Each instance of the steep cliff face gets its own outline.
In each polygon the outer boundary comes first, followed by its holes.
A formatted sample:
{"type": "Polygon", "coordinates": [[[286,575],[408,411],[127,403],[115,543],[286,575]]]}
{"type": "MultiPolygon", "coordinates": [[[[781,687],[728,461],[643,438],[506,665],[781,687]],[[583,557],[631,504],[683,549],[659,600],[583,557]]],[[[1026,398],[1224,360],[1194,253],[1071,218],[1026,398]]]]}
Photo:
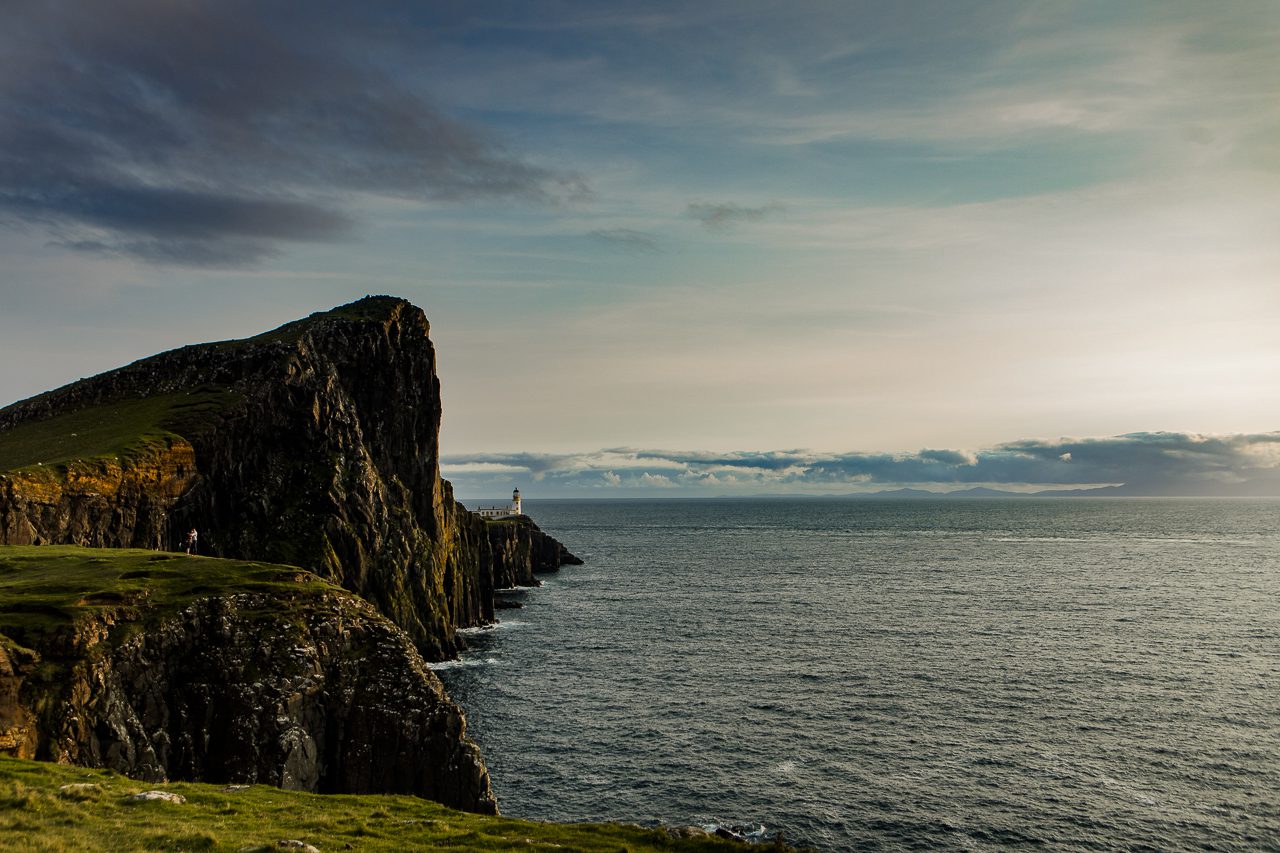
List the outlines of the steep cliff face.
{"type": "Polygon", "coordinates": [[[476,746],[465,737],[465,721],[405,634],[361,599],[292,568],[255,565],[219,567],[224,561],[157,556],[130,550],[106,557],[66,555],[69,549],[26,549],[24,559],[5,561],[0,625],[12,636],[0,638],[0,753],[112,769],[136,778],[270,784],[289,789],[335,793],[410,792],[466,810],[493,813],[497,807],[476,746]],[[57,591],[87,588],[95,590],[72,600],[58,600],[57,591]],[[27,600],[14,596],[29,576],[27,600]],[[126,582],[150,575],[130,593],[126,582]],[[100,564],[90,575],[86,559],[100,564]],[[79,560],[71,569],[58,563],[79,560]]]}
{"type": "Polygon", "coordinates": [[[532,520],[526,516],[520,516],[512,519],[484,522],[496,589],[537,585],[536,574],[558,571],[562,565],[579,565],[581,561],[556,540],[543,534],[532,520]]]}
{"type": "Polygon", "coordinates": [[[450,657],[457,648],[456,628],[493,620],[492,590],[516,574],[533,572],[532,566],[508,564],[511,559],[569,560],[568,552],[532,525],[516,528],[520,541],[495,540],[482,521],[457,504],[438,470],[440,391],[426,316],[408,302],[388,297],[370,297],[248,340],[183,347],[0,410],[0,449],[39,429],[67,433],[94,412],[115,406],[137,420],[146,446],[58,463],[9,454],[25,464],[0,475],[0,543],[50,542],[175,549],[188,527],[201,531],[203,553],[304,566],[363,596],[407,632],[429,659],[450,657]],[[104,472],[96,479],[77,475],[87,467],[104,472]],[[495,553],[503,563],[495,581],[495,553]]]}
{"type": "Polygon", "coordinates": [[[38,729],[34,716],[21,698],[21,689],[27,676],[34,671],[38,656],[31,651],[17,646],[4,637],[0,635],[0,753],[20,757],[34,757],[39,742],[38,729]]]}

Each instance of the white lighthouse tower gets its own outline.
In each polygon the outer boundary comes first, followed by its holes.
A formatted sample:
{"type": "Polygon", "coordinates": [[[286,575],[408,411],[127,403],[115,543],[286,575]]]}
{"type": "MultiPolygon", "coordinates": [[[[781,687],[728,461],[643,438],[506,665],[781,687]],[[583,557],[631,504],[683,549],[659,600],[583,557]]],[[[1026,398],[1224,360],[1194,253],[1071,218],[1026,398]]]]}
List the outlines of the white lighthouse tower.
{"type": "Polygon", "coordinates": [[[522,515],[521,498],[520,490],[516,487],[513,491],[511,503],[507,506],[497,507],[481,507],[475,510],[476,515],[489,520],[499,520],[516,518],[522,515]]]}

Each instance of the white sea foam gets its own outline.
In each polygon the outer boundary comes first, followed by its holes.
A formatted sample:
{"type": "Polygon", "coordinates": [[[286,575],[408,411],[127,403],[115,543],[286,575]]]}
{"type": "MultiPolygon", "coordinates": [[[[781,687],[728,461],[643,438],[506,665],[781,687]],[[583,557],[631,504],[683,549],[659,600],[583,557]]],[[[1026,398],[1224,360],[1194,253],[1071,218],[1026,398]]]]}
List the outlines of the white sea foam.
{"type": "Polygon", "coordinates": [[[713,822],[700,825],[704,831],[714,834],[719,830],[723,830],[739,840],[750,842],[759,842],[765,839],[767,831],[763,824],[737,824],[717,823],[713,822]]]}
{"type": "Polygon", "coordinates": [[[464,637],[482,636],[500,629],[507,629],[524,627],[527,623],[521,620],[508,620],[504,619],[493,623],[481,626],[475,626],[457,629],[456,633],[464,637]]]}
{"type": "Polygon", "coordinates": [[[470,658],[438,662],[433,662],[426,664],[433,670],[447,670],[497,664],[499,659],[492,657],[483,658],[475,657],[470,658]]]}

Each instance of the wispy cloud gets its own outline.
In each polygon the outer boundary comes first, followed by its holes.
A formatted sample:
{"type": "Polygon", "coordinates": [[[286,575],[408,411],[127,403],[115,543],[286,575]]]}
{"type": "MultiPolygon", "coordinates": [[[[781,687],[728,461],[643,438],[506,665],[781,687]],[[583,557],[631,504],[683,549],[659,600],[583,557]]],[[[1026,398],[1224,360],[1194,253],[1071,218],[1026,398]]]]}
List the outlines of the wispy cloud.
{"type": "Polygon", "coordinates": [[[631,253],[656,253],[661,251],[659,244],[655,236],[647,232],[628,228],[616,228],[612,229],[600,229],[589,231],[588,236],[612,248],[631,253]]]}
{"type": "Polygon", "coordinates": [[[580,454],[489,454],[445,457],[442,461],[445,474],[470,491],[525,477],[537,482],[543,495],[683,489],[691,494],[781,492],[866,492],[909,485],[944,490],[982,485],[1018,490],[1120,486],[1135,494],[1271,494],[1280,488],[1280,433],[1207,435],[1161,432],[1098,438],[1014,441],[976,452],[930,448],[908,454],[864,453],[825,454],[799,450],[762,452],[691,452],[614,448],[580,454]]]}
{"type": "Polygon", "coordinates": [[[757,222],[785,210],[785,206],[776,200],[766,204],[754,207],[731,203],[694,202],[687,205],[686,211],[688,215],[698,220],[706,227],[713,230],[723,230],[741,222],[757,222]]]}
{"type": "Polygon", "coordinates": [[[520,198],[543,201],[583,191],[579,178],[530,165],[481,132],[444,114],[361,54],[358,20],[319,14],[310,20],[282,19],[252,4],[201,1],[178,4],[128,0],[108,5],[22,4],[8,11],[0,44],[0,193],[0,221],[45,224],[60,244],[83,250],[139,256],[146,260],[204,265],[255,262],[286,242],[331,241],[350,233],[354,219],[335,198],[352,191],[419,199],[520,198]]]}

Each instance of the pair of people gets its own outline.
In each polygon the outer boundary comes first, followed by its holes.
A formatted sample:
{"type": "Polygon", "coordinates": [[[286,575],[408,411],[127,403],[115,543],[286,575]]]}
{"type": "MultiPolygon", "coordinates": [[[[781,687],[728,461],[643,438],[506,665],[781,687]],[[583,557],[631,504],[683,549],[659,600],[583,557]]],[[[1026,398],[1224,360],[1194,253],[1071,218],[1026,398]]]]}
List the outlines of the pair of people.
{"type": "Polygon", "coordinates": [[[196,555],[198,552],[198,531],[193,527],[189,532],[186,537],[184,549],[185,553],[189,555],[196,555]]]}

